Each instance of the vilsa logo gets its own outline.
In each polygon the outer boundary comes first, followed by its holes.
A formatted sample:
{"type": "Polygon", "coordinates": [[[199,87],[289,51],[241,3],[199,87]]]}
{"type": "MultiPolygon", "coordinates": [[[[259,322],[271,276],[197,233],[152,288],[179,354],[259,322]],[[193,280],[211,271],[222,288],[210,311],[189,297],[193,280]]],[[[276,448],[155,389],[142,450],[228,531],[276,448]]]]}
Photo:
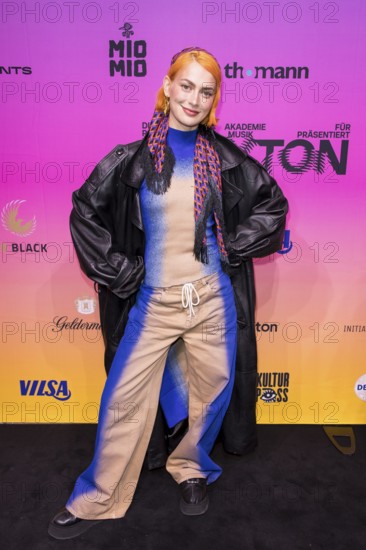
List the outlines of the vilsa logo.
{"type": "Polygon", "coordinates": [[[58,400],[63,401],[70,399],[71,395],[71,391],[68,389],[68,385],[66,380],[57,381],[55,380],[20,380],[20,392],[22,396],[40,396],[53,397],[58,400]]]}

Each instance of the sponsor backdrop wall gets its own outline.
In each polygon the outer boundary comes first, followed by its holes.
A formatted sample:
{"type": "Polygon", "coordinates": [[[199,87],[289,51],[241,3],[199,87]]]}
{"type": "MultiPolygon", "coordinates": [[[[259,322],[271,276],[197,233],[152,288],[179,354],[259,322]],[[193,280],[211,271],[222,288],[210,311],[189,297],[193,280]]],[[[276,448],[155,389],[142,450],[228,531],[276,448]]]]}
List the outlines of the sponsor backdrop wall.
{"type": "Polygon", "coordinates": [[[68,228],[72,191],[81,186],[97,162],[116,145],[141,138],[152,115],[155,95],[173,54],[187,46],[198,45],[215,53],[224,71],[218,130],[261,162],[276,177],[291,205],[282,251],[255,262],[257,297],[256,330],[259,350],[258,423],[364,423],[366,416],[365,315],[365,177],[364,38],[365,4],[364,0],[211,2],[158,0],[133,2],[3,2],[1,8],[1,256],[1,317],[2,345],[1,422],[95,422],[104,381],[103,348],[94,286],[80,271],[68,228]]]}

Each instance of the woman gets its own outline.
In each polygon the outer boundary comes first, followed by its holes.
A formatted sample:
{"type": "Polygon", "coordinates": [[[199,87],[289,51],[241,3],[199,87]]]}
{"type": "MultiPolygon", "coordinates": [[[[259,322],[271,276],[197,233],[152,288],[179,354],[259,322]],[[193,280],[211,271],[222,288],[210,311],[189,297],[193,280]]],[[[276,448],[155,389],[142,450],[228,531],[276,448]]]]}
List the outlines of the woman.
{"type": "Polygon", "coordinates": [[[124,516],[132,500],[155,420],[165,365],[169,349],[178,339],[185,343],[189,404],[188,416],[189,430],[167,460],[166,468],[181,489],[180,510],[187,515],[204,514],[208,507],[207,485],[219,478],[222,470],[209,456],[229,404],[233,388],[238,337],[237,328],[238,293],[233,295],[241,264],[252,256],[262,256],[280,249],[288,203],[276,183],[255,160],[248,157],[227,140],[210,129],[216,122],[215,111],[220,97],[221,71],[216,59],[202,48],[187,48],[173,57],[170,68],[159,91],[155,112],[146,139],[115,151],[103,160],[84,185],[74,196],[71,230],[82,268],[94,280],[125,300],[128,320],[103,391],[94,458],[87,470],[81,474],[66,505],[51,521],[48,532],[55,538],[71,538],[77,536],[99,521],[124,516]],[[118,186],[112,185],[106,190],[100,184],[117,168],[120,176],[118,186]],[[138,290],[136,303],[130,310],[129,298],[138,290]]]}

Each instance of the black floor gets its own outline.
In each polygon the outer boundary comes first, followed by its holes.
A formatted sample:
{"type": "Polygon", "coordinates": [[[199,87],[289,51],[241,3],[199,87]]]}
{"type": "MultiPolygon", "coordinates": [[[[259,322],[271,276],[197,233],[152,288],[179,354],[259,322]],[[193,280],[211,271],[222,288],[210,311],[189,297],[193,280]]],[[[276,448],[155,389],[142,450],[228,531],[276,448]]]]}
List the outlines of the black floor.
{"type": "Polygon", "coordinates": [[[351,456],[344,455],[335,448],[320,426],[258,426],[259,448],[248,456],[238,457],[226,454],[218,442],[212,456],[225,469],[220,479],[209,487],[210,507],[206,515],[195,517],[183,516],[179,510],[178,487],[165,470],[143,470],[134,500],[124,519],[103,521],[78,538],[67,541],[56,541],[47,535],[48,520],[66,501],[77,476],[89,462],[92,455],[96,427],[92,425],[1,425],[1,444],[1,548],[8,550],[78,549],[187,550],[331,550],[366,550],[366,426],[353,426],[356,439],[356,453],[351,456]]]}

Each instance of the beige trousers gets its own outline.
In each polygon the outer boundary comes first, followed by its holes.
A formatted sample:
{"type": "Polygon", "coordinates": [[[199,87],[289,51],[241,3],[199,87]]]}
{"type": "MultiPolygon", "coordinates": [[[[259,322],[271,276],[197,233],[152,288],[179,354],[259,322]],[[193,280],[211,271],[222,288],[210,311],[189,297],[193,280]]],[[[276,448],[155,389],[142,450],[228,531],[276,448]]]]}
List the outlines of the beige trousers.
{"type": "MultiPolygon", "coordinates": [[[[183,339],[188,362],[189,428],[185,436],[168,459],[166,468],[177,483],[193,477],[205,477],[210,484],[221,474],[221,469],[209,456],[218,433],[231,396],[234,376],[236,349],[236,311],[230,278],[225,273],[217,273],[193,282],[193,287],[185,286],[185,290],[192,293],[191,308],[182,298],[182,284],[166,288],[155,288],[142,285],[135,306],[131,309],[125,332],[117,351],[102,396],[94,458],[90,465],[77,479],[73,492],[66,505],[67,509],[78,517],[85,519],[105,519],[123,517],[132,501],[152,431],[156,415],[162,378],[169,347],[179,338],[183,339]]],[[[155,503],[159,505],[159,494],[155,503]]]]}

